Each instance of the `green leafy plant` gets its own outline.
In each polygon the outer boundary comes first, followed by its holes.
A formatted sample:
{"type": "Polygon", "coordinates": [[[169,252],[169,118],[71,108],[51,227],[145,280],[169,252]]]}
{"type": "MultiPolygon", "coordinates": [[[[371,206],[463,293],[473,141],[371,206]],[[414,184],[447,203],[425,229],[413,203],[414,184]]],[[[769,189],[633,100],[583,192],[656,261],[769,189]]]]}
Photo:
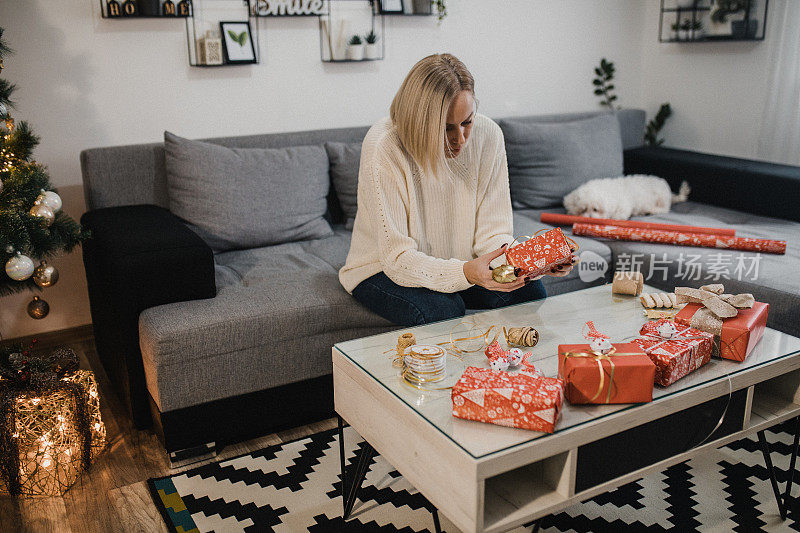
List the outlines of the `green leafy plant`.
{"type": "Polygon", "coordinates": [[[680,29],[684,31],[690,31],[692,28],[692,22],[690,19],[686,18],[681,22],[680,29]]]}
{"type": "MultiPolygon", "coordinates": [[[[611,82],[614,78],[615,70],[614,63],[602,58],[599,67],[595,67],[594,71],[596,76],[593,80],[594,90],[595,95],[602,97],[600,105],[608,108],[612,110],[621,109],[621,106],[615,106],[614,102],[618,97],[612,93],[615,87],[611,82]]],[[[644,144],[651,146],[659,146],[665,141],[658,138],[658,134],[665,124],[666,120],[672,115],[672,109],[668,102],[661,105],[655,117],[648,122],[644,138],[644,144]]],[[[675,24],[672,29],[676,29],[675,24]]]]}
{"type": "Polygon", "coordinates": [[[228,30],[228,34],[231,39],[242,47],[244,47],[247,42],[248,36],[246,31],[237,34],[237,33],[231,30],[228,30]]]}
{"type": "Polygon", "coordinates": [[[702,30],[703,28],[703,22],[700,20],[694,20],[691,25],[691,29],[695,31],[702,30]]]}
{"type": "Polygon", "coordinates": [[[370,31],[364,38],[365,42],[368,44],[374,44],[378,41],[378,36],[373,32],[375,31],[370,31]]]}
{"type": "Polygon", "coordinates": [[[448,14],[445,0],[432,0],[431,2],[432,6],[436,9],[438,21],[440,23],[446,18],[448,14]]]}
{"type": "Polygon", "coordinates": [[[669,103],[663,103],[660,107],[655,117],[648,122],[644,138],[646,146],[658,146],[664,143],[664,139],[658,139],[658,134],[665,124],[666,120],[673,114],[669,103]]]}
{"type": "Polygon", "coordinates": [[[353,35],[350,40],[349,43],[351,45],[361,45],[362,43],[362,39],[357,35],[353,35]]]}
{"type": "Polygon", "coordinates": [[[611,83],[614,77],[615,69],[613,62],[609,62],[605,58],[601,58],[600,66],[594,69],[596,76],[593,80],[593,84],[595,87],[594,94],[602,97],[600,104],[611,109],[615,109],[614,102],[618,97],[612,92],[616,87],[611,83]]]}

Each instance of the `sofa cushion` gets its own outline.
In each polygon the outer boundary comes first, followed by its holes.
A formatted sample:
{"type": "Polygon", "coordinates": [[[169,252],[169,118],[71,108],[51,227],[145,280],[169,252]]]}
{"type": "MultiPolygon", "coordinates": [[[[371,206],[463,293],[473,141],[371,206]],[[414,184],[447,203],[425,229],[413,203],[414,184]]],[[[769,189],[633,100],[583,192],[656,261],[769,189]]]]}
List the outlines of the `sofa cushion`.
{"type": "Polygon", "coordinates": [[[330,142],[325,144],[330,163],[330,174],[331,180],[346,220],[346,228],[352,229],[357,210],[357,196],[359,167],[361,154],[361,143],[346,143],[330,142]]]}
{"type": "Polygon", "coordinates": [[[323,218],[327,207],[326,198],[329,188],[328,158],[323,146],[304,146],[276,149],[229,148],[214,144],[185,139],[165,131],[165,153],[170,211],[190,224],[215,252],[234,249],[249,248],[300,240],[319,238],[333,234],[330,226],[323,218]]]}
{"type": "Polygon", "coordinates": [[[508,119],[499,122],[505,137],[512,203],[515,208],[541,208],[561,205],[564,196],[582,184],[592,179],[619,176],[623,173],[622,141],[619,122],[612,113],[585,119],[566,122],[524,122],[508,119]]]}
{"type": "Polygon", "coordinates": [[[397,328],[363,307],[342,288],[338,281],[338,270],[343,263],[349,246],[350,232],[338,227],[336,233],[326,238],[268,247],[222,253],[216,256],[218,267],[226,272],[227,285],[219,287],[217,296],[213,299],[184,302],[150,308],[142,313],[139,320],[140,338],[148,389],[162,412],[173,410],[329,374],[331,370],[330,346],[338,342],[397,328]]]}
{"type": "Polygon", "coordinates": [[[605,242],[614,252],[615,265],[629,269],[633,262],[643,272],[646,283],[671,292],[675,286],[698,286],[710,283],[723,283],[727,293],[750,292],[756,299],[770,304],[768,326],[800,337],[800,308],[797,304],[800,291],[800,223],[745,213],[729,209],[689,201],[673,205],[671,213],[639,217],[633,219],[665,223],[713,227],[735,227],[738,236],[787,240],[786,255],[764,254],[727,250],[648,243],[617,241],[605,242]]]}

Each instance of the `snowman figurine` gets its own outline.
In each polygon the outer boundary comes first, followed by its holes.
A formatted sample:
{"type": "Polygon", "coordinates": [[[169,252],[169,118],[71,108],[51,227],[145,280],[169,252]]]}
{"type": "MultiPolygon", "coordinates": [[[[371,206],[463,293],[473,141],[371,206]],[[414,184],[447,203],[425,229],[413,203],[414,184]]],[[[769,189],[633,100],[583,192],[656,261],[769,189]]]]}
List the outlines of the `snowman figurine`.
{"type": "Polygon", "coordinates": [[[523,358],[523,353],[521,349],[517,348],[510,348],[506,353],[506,355],[509,360],[510,365],[515,367],[521,365],[523,358]]]}
{"type": "Polygon", "coordinates": [[[503,355],[498,355],[490,359],[490,368],[494,371],[506,371],[509,367],[509,360],[507,356],[503,355]]]}
{"type": "Polygon", "coordinates": [[[670,339],[677,334],[677,329],[674,323],[670,321],[664,321],[656,327],[657,334],[662,338],[666,339],[670,339]]]}
{"type": "Polygon", "coordinates": [[[595,337],[591,339],[589,345],[591,350],[595,353],[603,354],[604,355],[609,353],[613,349],[613,345],[609,339],[605,337],[595,337]]]}

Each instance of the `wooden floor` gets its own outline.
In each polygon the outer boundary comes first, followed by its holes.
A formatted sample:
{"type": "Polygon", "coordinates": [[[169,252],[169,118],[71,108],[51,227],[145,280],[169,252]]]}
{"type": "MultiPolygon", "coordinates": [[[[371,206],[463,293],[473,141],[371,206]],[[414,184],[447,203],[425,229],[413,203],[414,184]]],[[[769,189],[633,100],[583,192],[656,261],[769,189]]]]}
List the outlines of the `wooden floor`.
{"type": "MultiPolygon", "coordinates": [[[[109,381],[98,360],[90,328],[81,328],[67,332],[39,336],[38,349],[45,350],[57,345],[69,345],[79,354],[82,368],[94,370],[100,386],[102,416],[107,428],[108,444],[106,451],[96,460],[89,472],[85,472],[63,497],[26,499],[16,500],[0,496],[0,532],[71,532],[78,533],[101,532],[168,532],[162,518],[152,502],[146,483],[147,478],[166,475],[197,466],[202,463],[190,465],[181,469],[170,469],[166,453],[155,435],[150,431],[137,431],[120,402],[110,388],[109,381]]],[[[335,418],[252,440],[224,448],[216,459],[231,457],[335,427],[335,418]]]]}

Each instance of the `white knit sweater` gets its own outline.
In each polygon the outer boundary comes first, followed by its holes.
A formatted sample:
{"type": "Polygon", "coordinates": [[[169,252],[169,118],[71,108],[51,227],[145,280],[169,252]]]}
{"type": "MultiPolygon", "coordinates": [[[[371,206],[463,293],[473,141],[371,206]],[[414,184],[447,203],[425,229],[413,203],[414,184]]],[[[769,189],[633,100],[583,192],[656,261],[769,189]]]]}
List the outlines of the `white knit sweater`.
{"type": "Polygon", "coordinates": [[[457,292],[471,287],[463,272],[463,263],[512,241],[512,214],[504,139],[499,126],[486,116],[476,114],[468,142],[457,156],[448,160],[452,172],[442,176],[425,175],[403,148],[391,120],[387,117],[371,127],[362,144],[357,199],[358,208],[350,248],[345,265],[338,274],[342,285],[349,293],[363,280],[382,271],[398,285],[427,288],[440,292],[457,292]]]}

